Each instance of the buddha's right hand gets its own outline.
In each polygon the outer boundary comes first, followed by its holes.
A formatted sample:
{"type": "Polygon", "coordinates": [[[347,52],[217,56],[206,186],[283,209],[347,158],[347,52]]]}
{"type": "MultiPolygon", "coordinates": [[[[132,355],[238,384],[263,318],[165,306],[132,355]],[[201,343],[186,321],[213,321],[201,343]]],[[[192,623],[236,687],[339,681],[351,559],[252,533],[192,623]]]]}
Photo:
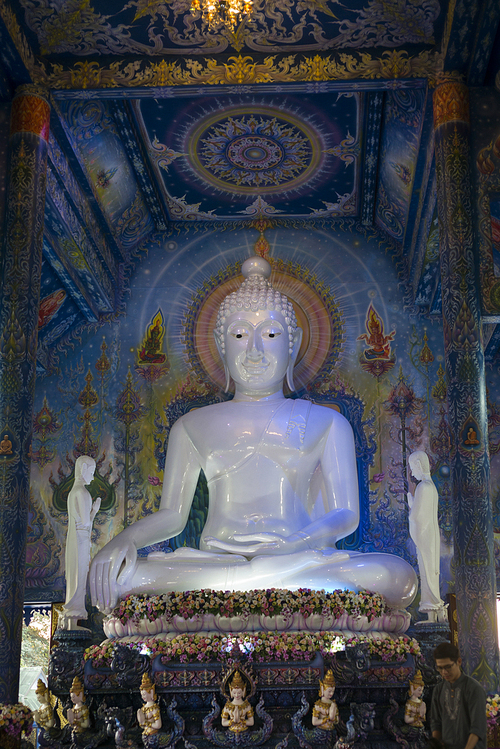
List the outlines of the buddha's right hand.
{"type": "Polygon", "coordinates": [[[93,605],[97,606],[102,612],[107,614],[111,612],[118,602],[120,586],[124,585],[134,572],[137,562],[137,550],[135,544],[122,538],[120,534],[102,548],[93,559],[90,567],[89,576],[91,596],[93,605]]]}

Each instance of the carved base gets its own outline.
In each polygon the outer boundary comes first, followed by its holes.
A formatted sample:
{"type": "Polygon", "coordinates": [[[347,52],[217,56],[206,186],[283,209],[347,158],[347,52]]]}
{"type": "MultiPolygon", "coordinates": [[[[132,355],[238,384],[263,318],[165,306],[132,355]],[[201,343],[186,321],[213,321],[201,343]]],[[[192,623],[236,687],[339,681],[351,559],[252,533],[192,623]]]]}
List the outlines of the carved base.
{"type": "MultiPolygon", "coordinates": [[[[404,706],[407,698],[408,682],[415,672],[415,664],[411,655],[405,663],[370,662],[365,645],[360,644],[324,658],[319,654],[312,660],[253,663],[245,655],[236,661],[252,671],[256,693],[249,699],[255,710],[259,701],[269,719],[265,731],[257,713],[255,724],[245,735],[243,743],[269,749],[333,749],[336,742],[346,740],[350,749],[401,749],[401,737],[408,741],[409,749],[425,749],[425,733],[408,736],[404,721],[404,706]],[[338,729],[327,736],[312,726],[312,709],[318,697],[319,682],[330,667],[333,671],[336,681],[335,699],[339,710],[340,720],[338,729]],[[370,724],[362,730],[356,727],[360,713],[355,706],[371,704],[370,724]]],[[[183,734],[179,738],[178,749],[185,744],[186,749],[213,749],[243,745],[240,739],[227,735],[218,718],[213,718],[210,731],[204,730],[204,723],[215,715],[214,700],[221,709],[226,702],[220,691],[227,665],[216,662],[189,664],[163,662],[160,654],[152,660],[148,656],[118,645],[110,668],[94,668],[89,660],[85,665],[83,680],[93,729],[103,749],[115,747],[114,738],[106,739],[104,720],[116,708],[122,716],[128,715],[127,732],[132,737],[137,709],[142,706],[139,688],[143,673],[147,672],[155,684],[163,722],[162,731],[167,734],[173,730],[172,705],[175,698],[175,709],[184,723],[183,734]]],[[[56,666],[60,664],[65,645],[72,646],[67,655],[75,670],[81,669],[82,661],[73,660],[75,643],[63,638],[59,646],[56,666]]],[[[63,701],[67,700],[68,690],[54,687],[63,683],[53,680],[53,690],[63,701]]],[[[64,675],[64,684],[71,683],[73,675],[69,668],[64,675]]]]}

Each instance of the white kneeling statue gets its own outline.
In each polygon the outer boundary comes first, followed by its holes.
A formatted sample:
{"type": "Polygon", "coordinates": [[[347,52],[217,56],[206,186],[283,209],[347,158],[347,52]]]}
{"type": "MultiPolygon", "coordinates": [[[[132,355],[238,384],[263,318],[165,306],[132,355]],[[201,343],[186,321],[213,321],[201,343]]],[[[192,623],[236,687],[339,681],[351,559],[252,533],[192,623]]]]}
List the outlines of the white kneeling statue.
{"type": "Polygon", "coordinates": [[[160,509],[119,533],[93,558],[90,574],[92,602],[107,614],[126,593],[156,593],[207,588],[217,590],[246,590],[262,588],[362,589],[383,594],[390,608],[404,608],[412,602],[418,585],[415,571],[406,561],[392,554],[347,552],[336,549],[334,544],[354,531],[359,524],[359,498],[353,431],[347,420],[335,410],[306,401],[283,397],[284,376],[293,391],[292,373],[302,337],[291,302],[269,284],[270,264],[258,256],[243,263],[244,284],[222,302],[214,332],[217,347],[224,363],[227,383],[235,382],[234,399],[194,410],[181,417],[173,426],[169,436],[160,509]],[[200,471],[204,470],[209,490],[208,517],[200,539],[200,549],[180,548],[172,553],[152,553],[145,559],[138,559],[137,549],[178,535],[186,525],[200,471]]]}

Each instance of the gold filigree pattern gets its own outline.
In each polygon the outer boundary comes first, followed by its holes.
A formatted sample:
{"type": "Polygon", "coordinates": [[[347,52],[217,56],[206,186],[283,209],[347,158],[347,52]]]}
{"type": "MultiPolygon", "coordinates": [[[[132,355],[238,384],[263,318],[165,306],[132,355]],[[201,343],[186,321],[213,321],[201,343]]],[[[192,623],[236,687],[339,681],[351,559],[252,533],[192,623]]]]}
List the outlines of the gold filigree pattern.
{"type": "Polygon", "coordinates": [[[38,83],[57,90],[133,87],[164,87],[182,85],[243,85],[278,82],[322,82],[339,80],[395,80],[403,78],[426,78],[431,86],[435,86],[444,65],[443,56],[437,53],[423,52],[413,57],[404,51],[386,51],[378,58],[367,53],[330,55],[290,55],[285,57],[269,56],[258,62],[251,56],[232,56],[223,64],[213,58],[199,59],[176,59],[171,61],[151,62],[136,61],[128,63],[116,62],[104,67],[95,61],[78,62],[69,69],[60,64],[51,64],[49,69],[38,68],[34,77],[38,83]]]}
{"type": "Polygon", "coordinates": [[[433,100],[434,108],[434,124],[435,128],[451,121],[460,120],[467,123],[469,122],[469,104],[468,89],[466,85],[457,81],[448,81],[439,85],[434,94],[433,100]]]}

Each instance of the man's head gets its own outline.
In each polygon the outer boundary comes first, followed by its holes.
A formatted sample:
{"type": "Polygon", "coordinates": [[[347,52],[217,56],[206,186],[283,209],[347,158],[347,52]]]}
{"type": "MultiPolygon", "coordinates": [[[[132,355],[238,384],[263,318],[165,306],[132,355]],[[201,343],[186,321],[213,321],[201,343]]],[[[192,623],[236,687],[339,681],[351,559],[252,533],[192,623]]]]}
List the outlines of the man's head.
{"type": "Polygon", "coordinates": [[[298,327],[293,306],[286,296],[273,288],[268,280],[271,270],[269,263],[264,258],[254,257],[246,260],[241,269],[245,280],[237,291],[227,296],[220,307],[214,332],[216,344],[226,372],[226,391],[232,377],[238,387],[251,394],[274,392],[281,387],[285,374],[289,387],[293,390],[293,368],[300,346],[302,331],[298,327]]]}
{"type": "Polygon", "coordinates": [[[454,645],[448,642],[443,642],[436,647],[433,652],[436,667],[443,679],[451,683],[455,682],[461,675],[461,666],[462,660],[460,656],[458,648],[454,645]]]}

